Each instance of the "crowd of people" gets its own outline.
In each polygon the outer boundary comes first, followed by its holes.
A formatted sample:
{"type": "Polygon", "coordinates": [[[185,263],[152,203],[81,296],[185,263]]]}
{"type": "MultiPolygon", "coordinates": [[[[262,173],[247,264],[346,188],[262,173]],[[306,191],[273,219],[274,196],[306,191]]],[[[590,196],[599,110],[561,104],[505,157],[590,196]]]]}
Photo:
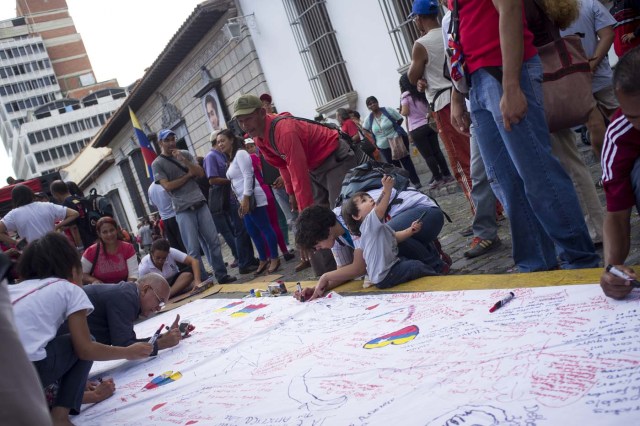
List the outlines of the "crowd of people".
{"type": "Polygon", "coordinates": [[[210,135],[211,151],[199,159],[176,147],[176,133],[166,128],[156,135],[161,151],[152,165],[154,180],[148,190],[150,204],[159,209],[156,216],[140,219],[136,239],[108,215],[91,223],[80,191],[72,182],[54,181],[49,188],[53,202],[14,179],[12,193],[14,209],[0,220],[0,244],[9,257],[0,256],[0,272],[12,285],[0,287],[2,361],[10,363],[18,398],[10,401],[16,407],[30,404],[22,418],[27,424],[69,424],[69,415],[79,412],[82,402],[98,402],[115,392],[115,382],[89,383],[92,360],[141,359],[180,343],[179,318],[157,339],[137,338],[133,322],[158,312],[175,296],[202,291],[215,278],[221,285],[236,281],[227,268],[238,268],[238,274],[273,274],[295,257],[288,240],[291,227],[300,259],[296,271],[312,266],[318,278],[317,284],[294,293],[303,302],[322,297],[344,282],[364,277],[364,285],[386,289],[422,277],[449,274],[453,262],[438,240],[446,216],[435,201],[420,190],[422,186],[409,153],[412,143],[424,158],[432,175],[428,190],[456,181],[469,202],[472,242],[464,257],[482,256],[500,245],[496,224],[505,214],[510,223],[514,262],[520,272],[599,267],[601,261],[595,246],[604,244],[604,265],[615,265],[619,271],[603,270],[600,282],[606,296],[622,300],[631,292],[635,272],[624,264],[631,246],[630,222],[633,206],[640,210],[640,83],[640,12],[636,1],[616,1],[610,14],[598,0],[543,2],[535,0],[450,0],[444,17],[438,0],[414,0],[411,16],[421,36],[413,46],[411,66],[400,78],[399,108],[380,105],[374,95],[365,99],[369,113],[362,121],[358,111],[337,110],[337,127],[274,111],[272,96],[241,95],[233,105],[233,115],[244,134],[218,128],[210,135]],[[559,37],[580,34],[592,76],[593,107],[585,121],[595,156],[601,160],[602,181],[594,183],[576,149],[574,132],[570,128],[550,131],[545,112],[543,65],[537,50],[559,37]],[[220,236],[227,242],[234,259],[229,265],[222,259],[220,236]],[[613,43],[620,59],[613,71],[606,55],[613,43]],[[602,186],[606,197],[606,215],[598,199],[595,183],[602,186]],[[215,276],[210,278],[201,259],[204,254],[215,276]],[[44,408],[44,393],[36,389],[47,388],[49,411],[44,408]],[[367,178],[350,180],[358,172],[367,178]]]}

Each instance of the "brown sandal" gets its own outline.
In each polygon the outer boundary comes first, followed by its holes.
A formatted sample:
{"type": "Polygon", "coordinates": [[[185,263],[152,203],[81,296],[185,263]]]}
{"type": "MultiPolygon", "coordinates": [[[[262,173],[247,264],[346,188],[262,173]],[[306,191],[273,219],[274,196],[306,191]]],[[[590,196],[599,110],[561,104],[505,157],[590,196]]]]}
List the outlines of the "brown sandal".
{"type": "Polygon", "coordinates": [[[266,261],[262,266],[258,266],[258,269],[254,272],[254,276],[257,276],[263,274],[267,269],[270,263],[271,262],[266,261]]]}
{"type": "Polygon", "coordinates": [[[279,258],[277,259],[276,260],[276,266],[273,268],[268,269],[268,274],[272,274],[276,272],[280,267],[281,266],[281,262],[279,258]]]}

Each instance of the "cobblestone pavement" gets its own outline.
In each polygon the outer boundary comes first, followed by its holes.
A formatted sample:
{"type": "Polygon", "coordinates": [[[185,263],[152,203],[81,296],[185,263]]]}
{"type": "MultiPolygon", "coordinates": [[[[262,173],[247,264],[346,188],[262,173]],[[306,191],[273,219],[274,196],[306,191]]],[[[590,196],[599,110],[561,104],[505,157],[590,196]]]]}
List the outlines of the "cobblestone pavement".
{"type": "MultiPolygon", "coordinates": [[[[502,245],[483,256],[472,259],[467,259],[462,255],[469,247],[472,237],[463,237],[459,232],[471,224],[471,214],[468,202],[455,182],[429,193],[425,188],[424,192],[435,198],[442,208],[452,218],[452,223],[446,222],[440,235],[440,240],[445,251],[450,254],[454,262],[452,266],[451,274],[498,274],[507,273],[515,268],[511,255],[511,239],[508,219],[499,222],[499,235],[502,245]]],[[[287,282],[306,281],[312,281],[316,279],[311,268],[295,273],[294,268],[299,263],[299,258],[283,263],[279,273],[283,275],[281,279],[287,282]]],[[[640,265],[640,220],[638,214],[634,211],[631,230],[632,240],[631,244],[632,248],[627,264],[640,265]]],[[[576,142],[585,162],[589,166],[594,182],[598,180],[601,172],[600,166],[594,159],[590,147],[585,145],[576,138],[576,142]]],[[[424,186],[431,179],[431,175],[423,159],[414,150],[412,157],[424,186]]],[[[229,269],[230,274],[238,276],[238,284],[254,279],[253,274],[239,275],[237,269],[229,269]]],[[[227,246],[223,243],[223,256],[227,262],[231,263],[233,259],[227,246]]],[[[604,194],[602,189],[597,189],[598,193],[604,207],[604,194]]],[[[293,236],[290,234],[290,241],[293,246],[293,236]]],[[[602,256],[602,247],[597,250],[602,256]]]]}

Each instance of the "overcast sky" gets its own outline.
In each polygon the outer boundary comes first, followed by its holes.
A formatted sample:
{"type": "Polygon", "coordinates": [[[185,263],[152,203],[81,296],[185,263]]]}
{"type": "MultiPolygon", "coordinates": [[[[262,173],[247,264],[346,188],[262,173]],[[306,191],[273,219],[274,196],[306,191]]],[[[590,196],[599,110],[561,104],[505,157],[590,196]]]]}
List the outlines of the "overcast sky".
{"type": "MultiPolygon", "coordinates": [[[[67,0],[69,11],[78,32],[82,37],[97,80],[102,81],[116,78],[121,86],[127,86],[143,75],[145,69],[149,67],[161,52],[171,38],[198,4],[204,0],[111,0],[100,3],[103,7],[98,8],[96,2],[84,0],[67,0]]],[[[6,177],[13,174],[10,161],[2,146],[0,150],[0,186],[4,186],[6,177]]],[[[0,21],[15,17],[15,2],[11,0],[1,0],[0,5],[0,21]]]]}

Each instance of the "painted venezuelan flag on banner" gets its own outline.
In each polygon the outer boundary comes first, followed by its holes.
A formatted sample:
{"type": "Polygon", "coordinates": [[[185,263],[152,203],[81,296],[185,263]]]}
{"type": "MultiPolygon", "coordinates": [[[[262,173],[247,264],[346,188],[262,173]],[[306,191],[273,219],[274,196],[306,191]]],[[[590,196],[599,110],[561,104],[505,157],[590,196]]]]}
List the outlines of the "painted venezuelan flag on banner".
{"type": "Polygon", "coordinates": [[[151,166],[152,162],[157,158],[157,155],[153,149],[146,135],[142,129],[134,112],[129,107],[130,116],[134,129],[135,135],[141,148],[142,153],[146,166],[147,177],[153,180],[153,174],[151,166]]]}

